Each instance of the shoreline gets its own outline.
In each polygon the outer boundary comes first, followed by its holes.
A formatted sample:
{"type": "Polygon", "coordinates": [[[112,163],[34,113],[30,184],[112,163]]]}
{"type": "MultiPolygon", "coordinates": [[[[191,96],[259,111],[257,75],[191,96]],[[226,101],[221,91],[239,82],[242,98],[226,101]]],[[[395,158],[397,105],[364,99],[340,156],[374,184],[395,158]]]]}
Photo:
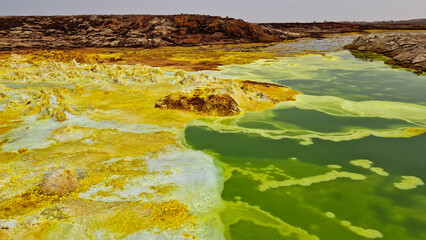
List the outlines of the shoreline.
{"type": "Polygon", "coordinates": [[[426,72],[426,34],[403,34],[405,35],[373,36],[363,36],[359,37],[343,48],[353,51],[378,53],[389,58],[383,62],[392,66],[397,66],[410,69],[415,73],[422,73],[426,72]]]}

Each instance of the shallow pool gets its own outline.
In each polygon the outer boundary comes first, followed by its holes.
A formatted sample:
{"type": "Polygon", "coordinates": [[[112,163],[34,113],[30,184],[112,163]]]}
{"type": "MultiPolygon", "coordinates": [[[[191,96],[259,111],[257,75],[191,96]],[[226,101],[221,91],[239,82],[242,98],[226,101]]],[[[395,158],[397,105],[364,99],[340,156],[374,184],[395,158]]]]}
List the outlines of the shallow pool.
{"type": "Polygon", "coordinates": [[[202,119],[191,121],[185,132],[186,144],[197,150],[203,150],[216,158],[217,164],[222,167],[226,179],[222,195],[227,207],[221,214],[228,239],[346,239],[426,239],[426,147],[426,76],[399,69],[393,69],[379,61],[356,58],[348,50],[323,54],[281,58],[273,60],[260,60],[251,64],[222,66],[220,71],[208,73],[219,77],[279,83],[304,93],[294,102],[282,103],[271,109],[249,113],[237,118],[202,119]]]}

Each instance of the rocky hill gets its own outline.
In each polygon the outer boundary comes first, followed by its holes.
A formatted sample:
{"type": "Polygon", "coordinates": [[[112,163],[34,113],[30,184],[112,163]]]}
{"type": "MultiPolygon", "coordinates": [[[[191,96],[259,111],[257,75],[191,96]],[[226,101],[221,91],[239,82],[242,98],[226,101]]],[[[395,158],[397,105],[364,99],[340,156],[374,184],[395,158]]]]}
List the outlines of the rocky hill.
{"type": "Polygon", "coordinates": [[[313,37],[318,38],[323,37],[327,34],[357,32],[374,29],[421,29],[426,30],[426,25],[422,22],[402,22],[397,24],[379,23],[368,24],[364,23],[344,23],[340,22],[306,23],[265,23],[255,24],[246,22],[240,19],[226,18],[204,15],[86,15],[64,16],[0,16],[0,50],[13,50],[25,48],[30,49],[66,49],[88,47],[104,48],[111,47],[134,47],[151,48],[163,46],[186,46],[231,43],[266,43],[303,37],[313,37]]]}
{"type": "Polygon", "coordinates": [[[178,46],[223,43],[246,43],[279,41],[280,38],[267,33],[259,26],[241,20],[202,15],[169,15],[165,16],[145,15],[83,15],[79,16],[26,16],[20,17],[14,16],[0,17],[0,50],[8,50],[20,48],[57,48],[100,47],[151,47],[180,45],[178,46]]]}

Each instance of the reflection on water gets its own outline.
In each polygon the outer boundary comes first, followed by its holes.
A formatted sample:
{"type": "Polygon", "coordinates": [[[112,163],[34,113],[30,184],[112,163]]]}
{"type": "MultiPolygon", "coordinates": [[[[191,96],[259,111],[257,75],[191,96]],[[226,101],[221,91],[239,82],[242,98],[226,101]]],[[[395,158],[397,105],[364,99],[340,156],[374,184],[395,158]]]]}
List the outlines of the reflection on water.
{"type": "Polygon", "coordinates": [[[426,239],[426,193],[424,183],[426,179],[426,147],[426,98],[424,94],[426,87],[426,75],[419,76],[406,71],[393,69],[379,61],[371,62],[356,58],[346,51],[325,54],[283,58],[272,61],[261,60],[252,64],[223,66],[221,72],[209,72],[221,77],[279,83],[303,92],[296,102],[281,104],[272,109],[246,114],[236,119],[205,119],[192,122],[185,131],[186,143],[198,150],[205,150],[216,157],[224,170],[226,178],[222,195],[228,206],[221,215],[229,238],[236,239],[391,239],[426,239]]]}

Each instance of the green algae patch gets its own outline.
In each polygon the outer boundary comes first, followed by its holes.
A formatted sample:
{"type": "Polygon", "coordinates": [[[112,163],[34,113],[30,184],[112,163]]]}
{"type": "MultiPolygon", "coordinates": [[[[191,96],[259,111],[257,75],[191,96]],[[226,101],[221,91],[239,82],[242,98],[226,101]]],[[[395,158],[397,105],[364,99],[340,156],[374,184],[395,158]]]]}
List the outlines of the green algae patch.
{"type": "Polygon", "coordinates": [[[331,219],[336,217],[334,213],[332,212],[327,212],[324,214],[327,218],[331,218],[331,219]]]}
{"type": "Polygon", "coordinates": [[[384,56],[384,55],[372,52],[368,52],[364,51],[365,52],[354,50],[350,50],[351,53],[355,58],[367,61],[385,61],[391,59],[388,57],[384,56]]]}
{"type": "Polygon", "coordinates": [[[351,164],[355,166],[358,166],[363,168],[368,169],[377,174],[381,176],[389,176],[389,172],[388,174],[383,168],[377,167],[372,167],[373,162],[369,160],[365,159],[360,159],[358,160],[354,160],[350,161],[351,164]]]}
{"type": "Polygon", "coordinates": [[[221,214],[221,218],[225,226],[226,232],[225,236],[228,240],[232,238],[229,231],[230,226],[244,220],[253,222],[255,224],[260,226],[269,228],[276,229],[282,237],[291,237],[292,239],[305,240],[320,240],[317,236],[310,234],[305,230],[301,228],[293,226],[285,222],[279,218],[264,210],[257,206],[253,206],[245,202],[239,201],[233,202],[227,201],[225,210],[221,214]]]}
{"type": "Polygon", "coordinates": [[[326,166],[329,168],[334,169],[339,169],[343,168],[339,165],[333,164],[331,164],[326,166]]]}
{"type": "Polygon", "coordinates": [[[370,170],[375,173],[381,176],[389,176],[389,173],[384,170],[384,169],[377,167],[371,167],[370,170]]]}
{"type": "Polygon", "coordinates": [[[335,180],[339,178],[348,178],[352,180],[363,180],[367,178],[363,175],[349,172],[341,172],[333,170],[325,174],[308,177],[300,179],[292,179],[281,181],[269,181],[262,183],[259,187],[259,191],[265,191],[272,188],[284,187],[295,186],[309,186],[313,184],[335,180]]]}
{"type": "Polygon", "coordinates": [[[402,176],[402,181],[394,184],[395,187],[402,190],[408,190],[417,188],[419,186],[424,185],[424,183],[420,178],[413,176],[402,176]]]}
{"type": "Polygon", "coordinates": [[[354,160],[350,161],[351,164],[355,166],[358,166],[368,169],[370,168],[373,162],[365,159],[361,159],[357,160],[354,160]]]}
{"type": "Polygon", "coordinates": [[[341,220],[341,225],[345,227],[349,230],[360,236],[371,239],[382,238],[383,238],[383,234],[376,230],[372,229],[366,229],[361,227],[355,226],[352,225],[351,222],[344,220],[342,222],[341,220]]]}

